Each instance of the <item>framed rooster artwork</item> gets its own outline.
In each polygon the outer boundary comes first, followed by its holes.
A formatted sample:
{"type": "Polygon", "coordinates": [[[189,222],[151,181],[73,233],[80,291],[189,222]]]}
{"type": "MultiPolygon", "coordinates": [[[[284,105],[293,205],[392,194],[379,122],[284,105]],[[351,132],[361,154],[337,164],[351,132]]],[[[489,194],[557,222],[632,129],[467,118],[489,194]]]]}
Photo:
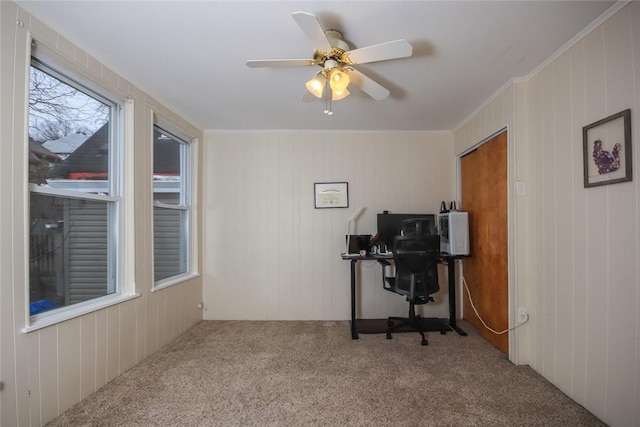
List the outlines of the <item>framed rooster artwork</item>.
{"type": "Polygon", "coordinates": [[[584,188],[628,181],[632,180],[631,115],[631,110],[627,109],[598,121],[587,126],[583,127],[583,152],[584,174],[584,188]]]}

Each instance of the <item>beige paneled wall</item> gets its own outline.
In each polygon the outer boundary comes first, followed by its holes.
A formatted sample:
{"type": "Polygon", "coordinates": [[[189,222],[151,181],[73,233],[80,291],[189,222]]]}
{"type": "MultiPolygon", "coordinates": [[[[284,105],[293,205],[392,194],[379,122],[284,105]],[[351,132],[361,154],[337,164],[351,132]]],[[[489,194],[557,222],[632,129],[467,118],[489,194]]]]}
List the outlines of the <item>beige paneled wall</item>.
{"type": "MultiPolygon", "coordinates": [[[[0,377],[4,387],[0,395],[0,426],[35,426],[42,425],[90,394],[201,320],[203,312],[196,307],[202,297],[202,280],[198,278],[152,293],[152,133],[151,110],[195,137],[202,138],[201,132],[114,73],[94,58],[10,2],[2,1],[0,5],[1,56],[0,69],[0,141],[4,164],[0,171],[0,194],[4,201],[0,207],[0,219],[5,226],[0,228],[0,377]],[[25,222],[28,217],[26,182],[26,79],[29,62],[29,34],[64,58],[78,72],[122,99],[134,99],[134,149],[135,167],[133,173],[135,201],[134,215],[135,229],[127,238],[135,242],[135,259],[129,260],[129,268],[134,269],[137,298],[48,327],[28,333],[21,332],[26,320],[27,259],[25,222]]],[[[199,212],[196,219],[198,225],[201,219],[199,212]]]]}
{"type": "MultiPolygon", "coordinates": [[[[311,319],[348,319],[350,315],[349,300],[349,263],[341,260],[348,217],[361,206],[367,208],[355,224],[355,233],[376,234],[376,214],[386,210],[397,213],[437,213],[441,200],[451,200],[454,195],[453,133],[293,132],[205,132],[204,155],[205,218],[204,267],[205,319],[258,319],[262,320],[311,319]],[[314,209],[313,183],[330,181],[348,181],[350,207],[346,209],[314,209]]],[[[364,262],[361,268],[360,315],[367,318],[385,317],[391,314],[406,314],[406,301],[382,289],[380,267],[374,262],[364,262]]],[[[425,306],[425,313],[436,316],[448,316],[445,270],[441,274],[442,291],[436,296],[437,303],[425,306]]]]}
{"type": "Polygon", "coordinates": [[[513,128],[514,122],[515,83],[509,83],[499,91],[479,109],[476,114],[469,118],[455,130],[455,152],[459,154],[471,149],[472,147],[508,126],[513,128]]]}
{"type": "MultiPolygon", "coordinates": [[[[515,100],[504,122],[510,126],[514,154],[511,184],[518,180],[526,181],[527,196],[515,197],[514,234],[509,242],[515,245],[515,268],[512,290],[518,294],[518,305],[528,306],[531,321],[518,332],[519,362],[527,363],[579,403],[611,426],[640,425],[640,275],[639,182],[637,178],[640,134],[638,116],[640,105],[640,3],[632,2],[589,33],[581,40],[522,82],[514,84],[515,100]],[[633,182],[584,189],[583,184],[582,127],[627,108],[632,110],[633,165],[636,175],[633,182]]],[[[456,131],[456,152],[463,150],[501,124],[495,118],[493,105],[503,97],[512,97],[507,89],[456,131]]]]}

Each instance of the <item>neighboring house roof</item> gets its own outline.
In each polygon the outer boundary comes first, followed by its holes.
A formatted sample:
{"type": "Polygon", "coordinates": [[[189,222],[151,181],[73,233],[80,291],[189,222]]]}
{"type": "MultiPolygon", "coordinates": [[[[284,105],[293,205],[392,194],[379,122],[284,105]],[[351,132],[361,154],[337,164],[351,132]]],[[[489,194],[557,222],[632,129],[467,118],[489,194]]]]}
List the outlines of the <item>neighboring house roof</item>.
{"type": "Polygon", "coordinates": [[[83,133],[73,133],[75,134],[70,134],[58,139],[46,141],[42,145],[54,153],[61,154],[68,154],[72,153],[86,141],[90,136],[83,133]]]}
{"type": "Polygon", "coordinates": [[[155,139],[153,149],[154,176],[165,175],[171,176],[172,175],[179,175],[180,171],[180,153],[178,145],[173,141],[170,142],[162,139],[155,139]]]}
{"type": "Polygon", "coordinates": [[[82,179],[105,179],[108,168],[108,124],[105,124],[92,135],[84,141],[66,158],[51,172],[50,178],[67,179],[71,174],[79,172],[86,173],[90,172],[101,176],[93,176],[83,175],[82,179]]]}
{"type": "MultiPolygon", "coordinates": [[[[48,177],[56,179],[107,179],[109,152],[108,124],[105,124],[66,158],[57,165],[48,177]]],[[[174,144],[161,144],[154,144],[154,163],[155,169],[154,174],[163,175],[176,175],[180,173],[179,148],[174,144]]]]}

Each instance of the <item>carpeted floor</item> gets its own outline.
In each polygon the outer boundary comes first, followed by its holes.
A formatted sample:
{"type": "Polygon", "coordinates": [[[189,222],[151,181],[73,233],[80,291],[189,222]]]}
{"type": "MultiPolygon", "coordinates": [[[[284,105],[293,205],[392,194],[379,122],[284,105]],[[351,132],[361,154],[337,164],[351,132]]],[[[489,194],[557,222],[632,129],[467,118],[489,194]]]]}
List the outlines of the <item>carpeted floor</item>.
{"type": "Polygon", "coordinates": [[[51,422],[50,426],[405,426],[604,426],[600,421],[526,366],[515,366],[465,322],[460,324],[470,335],[428,333],[429,345],[423,348],[417,333],[401,333],[388,340],[382,335],[360,335],[360,340],[350,340],[348,322],[298,321],[284,322],[204,321],[51,422]]]}

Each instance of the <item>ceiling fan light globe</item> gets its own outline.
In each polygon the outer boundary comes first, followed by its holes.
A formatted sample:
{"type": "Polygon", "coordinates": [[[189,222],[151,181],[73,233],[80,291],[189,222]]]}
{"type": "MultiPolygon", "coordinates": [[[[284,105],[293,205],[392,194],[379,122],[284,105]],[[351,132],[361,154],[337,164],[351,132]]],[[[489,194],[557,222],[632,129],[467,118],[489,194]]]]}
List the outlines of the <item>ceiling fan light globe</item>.
{"type": "Polygon", "coordinates": [[[307,81],[305,85],[307,90],[315,96],[321,99],[326,81],[323,76],[319,75],[308,81],[307,81]]]}
{"type": "Polygon", "coordinates": [[[347,72],[339,68],[335,68],[330,71],[329,76],[329,80],[332,91],[342,91],[346,90],[350,82],[350,79],[347,72]]]}
{"type": "Polygon", "coordinates": [[[341,91],[336,90],[332,90],[332,101],[337,101],[346,98],[350,93],[346,88],[343,90],[339,90],[341,91]]]}

